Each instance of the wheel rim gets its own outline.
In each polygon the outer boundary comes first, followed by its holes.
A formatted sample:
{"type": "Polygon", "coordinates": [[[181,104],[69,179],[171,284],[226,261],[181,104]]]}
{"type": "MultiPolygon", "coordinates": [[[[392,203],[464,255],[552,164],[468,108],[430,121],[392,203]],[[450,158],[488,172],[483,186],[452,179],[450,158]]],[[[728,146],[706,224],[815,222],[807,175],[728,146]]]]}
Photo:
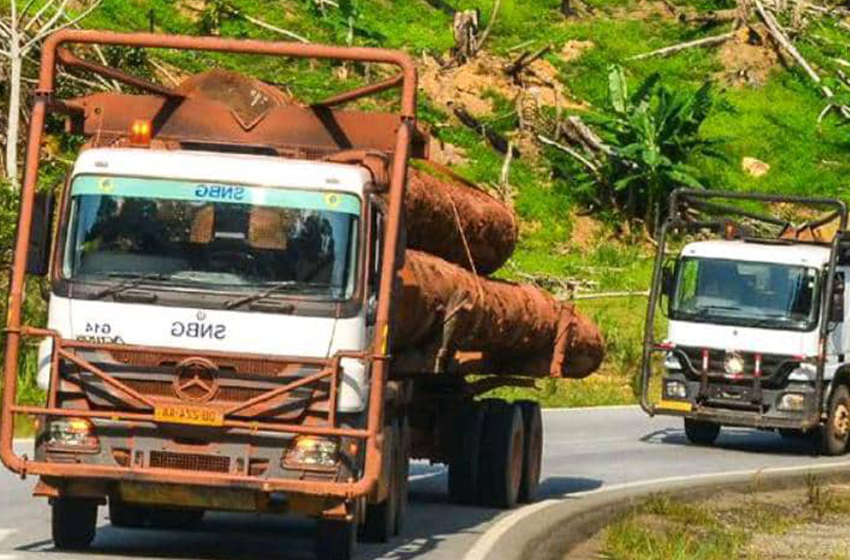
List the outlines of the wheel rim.
{"type": "Polygon", "coordinates": [[[835,436],[839,439],[845,439],[850,431],[850,411],[844,403],[840,403],[836,407],[833,419],[833,429],[835,436]]]}

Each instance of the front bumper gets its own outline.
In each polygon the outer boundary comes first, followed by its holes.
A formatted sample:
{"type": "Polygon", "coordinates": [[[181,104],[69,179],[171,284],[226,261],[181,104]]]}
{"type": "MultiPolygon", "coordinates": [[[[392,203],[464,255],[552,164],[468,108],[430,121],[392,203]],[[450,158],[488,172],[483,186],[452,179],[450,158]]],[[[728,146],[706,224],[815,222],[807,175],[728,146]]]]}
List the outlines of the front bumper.
{"type": "Polygon", "coordinates": [[[653,407],[653,414],[677,416],[729,426],[769,429],[797,429],[805,431],[815,427],[820,423],[815,390],[813,384],[793,383],[781,388],[768,388],[760,387],[757,392],[750,385],[714,383],[703,388],[701,382],[688,379],[682,374],[668,374],[662,380],[663,399],[653,407]],[[779,407],[780,398],[789,393],[803,395],[803,404],[799,410],[784,410],[779,407]],[[685,397],[669,395],[666,390],[668,381],[684,384],[687,393],[685,397]]]}

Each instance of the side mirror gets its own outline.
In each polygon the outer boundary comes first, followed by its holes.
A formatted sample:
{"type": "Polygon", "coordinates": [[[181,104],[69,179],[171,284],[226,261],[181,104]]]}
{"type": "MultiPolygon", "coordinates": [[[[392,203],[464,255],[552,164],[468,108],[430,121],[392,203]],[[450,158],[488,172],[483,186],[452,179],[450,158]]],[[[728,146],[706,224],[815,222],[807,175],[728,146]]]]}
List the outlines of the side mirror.
{"type": "Polygon", "coordinates": [[[661,293],[663,296],[670,297],[673,291],[674,275],[674,268],[673,263],[666,263],[662,269],[661,288],[661,293]]]}
{"type": "Polygon", "coordinates": [[[34,198],[32,220],[28,247],[26,272],[31,275],[42,276],[46,275],[49,269],[49,264],[55,199],[52,192],[37,192],[34,198]]]}
{"type": "Polygon", "coordinates": [[[378,306],[377,297],[373,294],[369,296],[367,301],[366,318],[365,318],[367,326],[374,326],[376,322],[377,318],[377,314],[378,306]]]}
{"type": "Polygon", "coordinates": [[[843,272],[837,272],[834,281],[832,299],[829,310],[829,321],[835,323],[843,322],[844,318],[844,313],[845,277],[843,272]]]}

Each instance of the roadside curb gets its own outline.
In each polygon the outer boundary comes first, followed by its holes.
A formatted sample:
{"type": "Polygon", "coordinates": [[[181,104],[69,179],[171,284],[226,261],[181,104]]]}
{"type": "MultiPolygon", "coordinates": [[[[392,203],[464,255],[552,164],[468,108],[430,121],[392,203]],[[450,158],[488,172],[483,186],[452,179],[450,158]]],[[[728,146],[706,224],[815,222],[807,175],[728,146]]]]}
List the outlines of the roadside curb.
{"type": "Polygon", "coordinates": [[[546,500],[520,509],[503,518],[480,537],[464,557],[464,560],[484,560],[494,558],[502,560],[518,560],[532,557],[536,560],[561,559],[574,547],[592,536],[619,515],[654,494],[662,494],[693,499],[709,496],[719,490],[748,491],[763,489],[777,490],[803,485],[813,475],[830,480],[850,481],[850,460],[824,464],[815,464],[802,467],[786,467],[668,478],[650,481],[617,485],[597,490],[572,494],[559,499],[546,500]]]}

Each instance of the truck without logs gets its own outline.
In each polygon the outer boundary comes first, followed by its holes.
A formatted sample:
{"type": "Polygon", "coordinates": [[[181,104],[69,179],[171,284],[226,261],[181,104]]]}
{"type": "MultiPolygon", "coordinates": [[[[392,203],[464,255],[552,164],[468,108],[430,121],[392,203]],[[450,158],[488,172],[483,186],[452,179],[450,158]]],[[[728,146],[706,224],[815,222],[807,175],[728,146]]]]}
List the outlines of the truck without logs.
{"type": "Polygon", "coordinates": [[[691,442],[707,446],[715,441],[724,425],[774,430],[787,437],[809,437],[827,456],[846,453],[850,436],[850,332],[846,315],[850,294],[850,247],[846,233],[848,215],[845,203],[837,199],[793,197],[779,195],[680,190],[671,197],[669,217],[661,229],[645,330],[642,372],[642,407],[650,414],[683,416],[686,435],[691,442]],[[666,336],[660,341],[655,333],[658,310],[668,317],[666,336]],[[660,387],[652,379],[657,370],[661,372],[660,387]]]}
{"type": "Polygon", "coordinates": [[[206,510],[295,513],[318,519],[317,554],[322,559],[350,559],[357,538],[384,541],[401,530],[407,496],[407,471],[410,457],[448,464],[450,497],[460,502],[505,507],[533,499],[539,480],[543,432],[538,404],[475,398],[497,386],[528,385],[536,376],[585,377],[599,367],[604,350],[599,329],[574,309],[537,289],[483,277],[503,265],[515,247],[517,230],[511,209],[427,159],[428,135],[416,124],[416,69],[408,56],[395,51],[225,39],[63,30],[46,40],[33,108],[10,290],[0,438],[0,459],[15,473],[40,477],[35,492],[51,501],[53,540],[59,549],[83,549],[95,539],[98,506],[108,505],[111,523],[125,528],[196,523],[206,510]],[[87,47],[95,44],[373,63],[398,67],[398,75],[310,105],[302,104],[257,79],[213,70],[171,88],[86,60],[87,47]],[[37,192],[40,151],[48,113],[64,114],[68,131],[86,141],[55,202],[51,192],[37,192]],[[99,93],[63,100],[55,92],[56,65],[122,82],[131,93],[99,93]],[[16,404],[16,381],[26,345],[39,342],[39,382],[47,392],[43,407],[16,404]],[[22,324],[26,274],[48,276],[50,291],[47,328],[22,324]],[[344,111],[341,105],[392,89],[401,89],[399,113],[344,111]],[[34,457],[18,455],[12,446],[16,417],[23,413],[38,420],[34,457]]]}

